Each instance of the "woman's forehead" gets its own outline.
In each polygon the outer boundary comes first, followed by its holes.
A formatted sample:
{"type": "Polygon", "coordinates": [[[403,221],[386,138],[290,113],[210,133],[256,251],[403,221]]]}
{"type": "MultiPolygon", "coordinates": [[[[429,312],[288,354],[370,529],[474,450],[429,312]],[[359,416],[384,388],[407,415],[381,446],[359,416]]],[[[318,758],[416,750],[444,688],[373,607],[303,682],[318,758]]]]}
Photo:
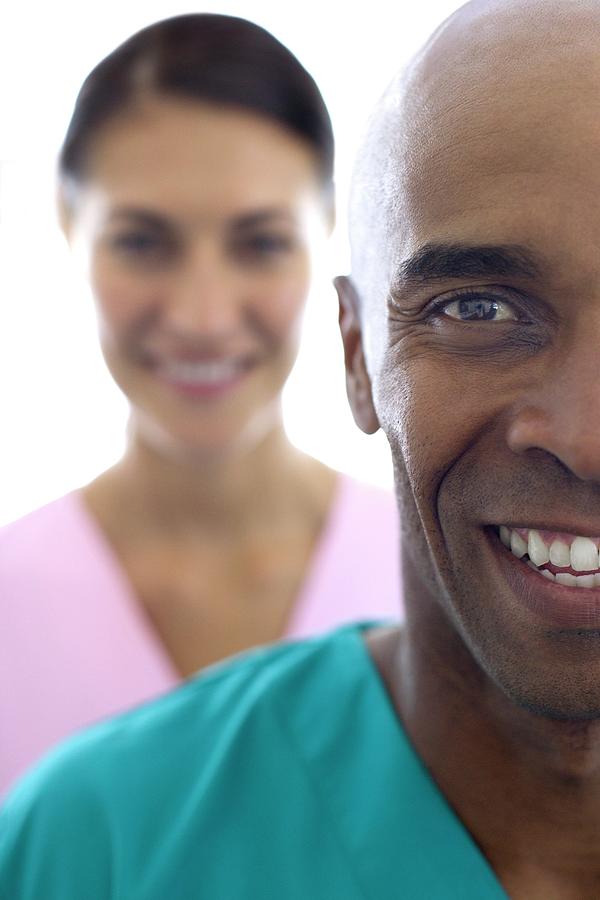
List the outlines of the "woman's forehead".
{"type": "Polygon", "coordinates": [[[212,209],[222,215],[241,215],[272,208],[286,208],[292,201],[314,190],[317,179],[317,168],[313,151],[305,142],[265,118],[236,109],[213,107],[207,104],[161,98],[110,122],[98,133],[90,155],[87,175],[81,191],[110,198],[111,205],[126,207],[170,208],[197,214],[203,209],[207,214],[212,209]]]}

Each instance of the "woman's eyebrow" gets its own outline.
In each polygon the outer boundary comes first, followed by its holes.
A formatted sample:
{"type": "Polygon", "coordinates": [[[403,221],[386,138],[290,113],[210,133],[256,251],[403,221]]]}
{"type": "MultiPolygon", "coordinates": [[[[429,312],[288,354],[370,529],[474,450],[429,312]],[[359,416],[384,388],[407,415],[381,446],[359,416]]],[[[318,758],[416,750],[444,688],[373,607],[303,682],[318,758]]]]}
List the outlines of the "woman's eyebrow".
{"type": "Polygon", "coordinates": [[[112,223],[121,219],[133,220],[137,224],[156,229],[164,229],[168,228],[170,224],[167,218],[159,214],[141,207],[123,206],[117,207],[110,212],[109,218],[109,222],[112,223]]]}
{"type": "MultiPolygon", "coordinates": [[[[285,208],[275,207],[269,207],[233,216],[228,223],[229,227],[235,230],[245,230],[276,221],[284,221],[291,223],[296,221],[292,213],[285,208]]],[[[147,227],[165,229],[170,227],[171,223],[167,217],[142,207],[128,206],[121,206],[111,210],[109,217],[109,222],[125,219],[147,227]]]]}
{"type": "Polygon", "coordinates": [[[408,288],[429,282],[453,279],[468,279],[513,277],[533,279],[540,277],[541,264],[527,247],[513,244],[483,245],[472,245],[445,243],[428,243],[421,247],[407,259],[401,263],[393,284],[393,293],[404,291],[408,288]]]}
{"type": "Polygon", "coordinates": [[[272,207],[246,213],[235,217],[231,221],[230,226],[237,230],[244,230],[249,229],[276,221],[285,221],[289,223],[296,222],[295,218],[290,211],[284,208],[276,207],[272,207]]]}

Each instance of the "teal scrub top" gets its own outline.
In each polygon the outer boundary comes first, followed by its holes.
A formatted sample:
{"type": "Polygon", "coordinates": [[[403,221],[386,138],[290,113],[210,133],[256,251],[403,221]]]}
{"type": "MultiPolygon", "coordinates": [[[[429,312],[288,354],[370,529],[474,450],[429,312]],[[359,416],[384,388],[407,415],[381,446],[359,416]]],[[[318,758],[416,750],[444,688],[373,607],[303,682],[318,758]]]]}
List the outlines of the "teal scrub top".
{"type": "Polygon", "coordinates": [[[0,898],[8,900],[312,900],[506,900],[506,895],[486,860],[436,786],[403,732],[362,638],[365,625],[342,628],[323,638],[254,651],[208,670],[162,698],[77,735],[46,757],[13,791],[0,814],[0,898]]]}

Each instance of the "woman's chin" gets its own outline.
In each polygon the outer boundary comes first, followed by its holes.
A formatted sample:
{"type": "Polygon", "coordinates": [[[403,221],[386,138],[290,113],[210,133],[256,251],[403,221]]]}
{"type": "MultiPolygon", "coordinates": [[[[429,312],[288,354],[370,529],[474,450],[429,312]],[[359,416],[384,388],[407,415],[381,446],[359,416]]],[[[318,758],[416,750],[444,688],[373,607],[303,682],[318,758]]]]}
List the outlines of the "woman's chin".
{"type": "Polygon", "coordinates": [[[220,464],[248,454],[255,447],[264,441],[268,434],[278,427],[280,421],[274,421],[271,417],[259,416],[241,421],[215,421],[207,423],[184,421],[165,421],[134,410],[130,423],[130,439],[135,443],[139,443],[154,451],[157,455],[186,464],[192,463],[205,465],[220,464]]]}

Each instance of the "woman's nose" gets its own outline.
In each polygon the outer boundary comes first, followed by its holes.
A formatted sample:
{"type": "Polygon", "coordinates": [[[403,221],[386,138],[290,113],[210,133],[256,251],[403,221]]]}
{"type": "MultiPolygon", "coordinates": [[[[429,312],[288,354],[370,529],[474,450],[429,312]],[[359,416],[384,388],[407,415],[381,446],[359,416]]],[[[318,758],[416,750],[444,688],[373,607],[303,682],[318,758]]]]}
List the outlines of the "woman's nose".
{"type": "Polygon", "coordinates": [[[600,481],[600,342],[599,329],[589,329],[587,334],[579,339],[561,359],[557,359],[541,384],[537,384],[529,395],[526,389],[508,427],[507,438],[509,446],[514,452],[521,453],[533,448],[544,450],[556,457],[580,479],[586,481],[600,481]]]}
{"type": "Polygon", "coordinates": [[[168,307],[169,326],[184,336],[211,340],[230,335],[238,327],[241,311],[239,279],[218,249],[203,248],[187,256],[172,282],[168,307]]]}

